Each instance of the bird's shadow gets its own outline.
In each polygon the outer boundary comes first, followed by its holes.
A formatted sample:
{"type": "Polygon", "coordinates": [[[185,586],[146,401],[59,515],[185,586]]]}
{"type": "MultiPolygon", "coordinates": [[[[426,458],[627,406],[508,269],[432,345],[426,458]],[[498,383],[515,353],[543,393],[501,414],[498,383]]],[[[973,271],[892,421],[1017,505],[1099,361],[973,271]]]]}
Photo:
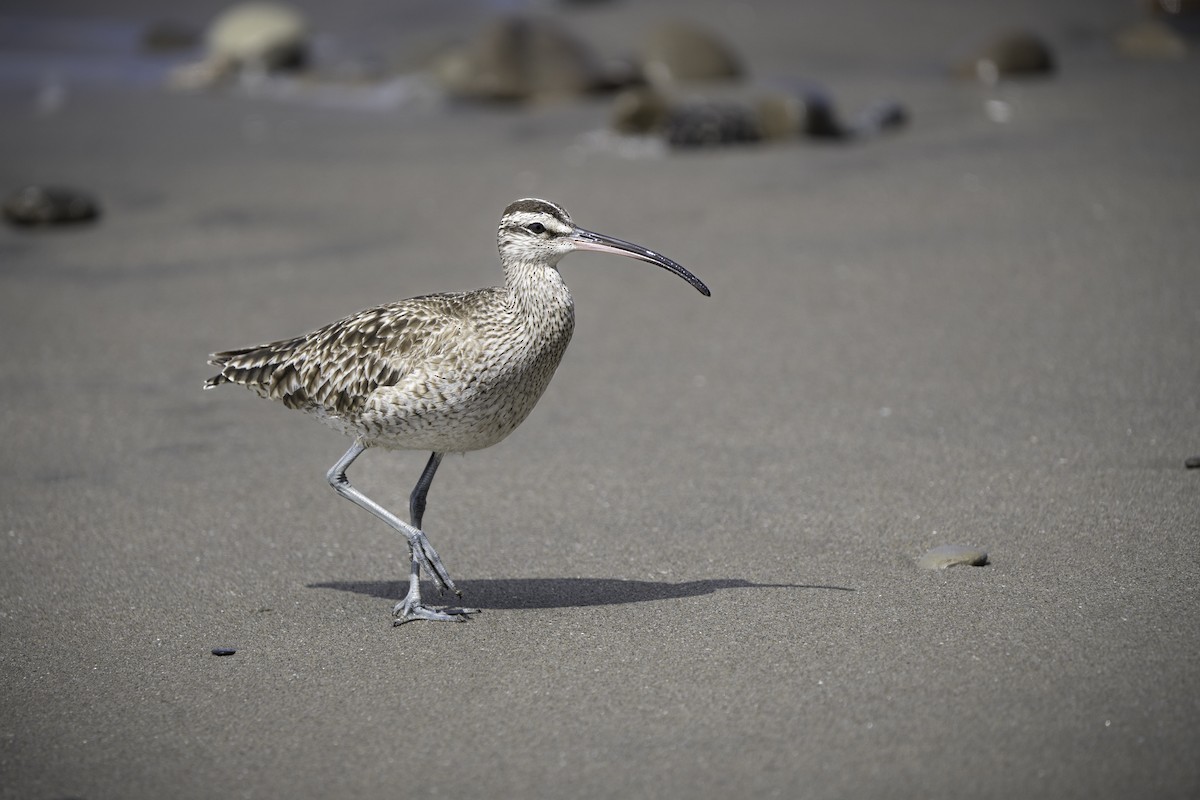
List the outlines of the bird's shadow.
{"type": "MultiPolygon", "coordinates": [[[[611,578],[505,578],[469,580],[456,582],[471,605],[495,609],[536,609],[599,606],[683,598],[710,594],[723,589],[752,588],[781,588],[852,592],[853,588],[830,585],[774,584],[755,583],[744,579],[713,579],[676,582],[631,580],[611,578]]],[[[407,581],[332,581],[309,584],[309,588],[320,588],[351,592],[397,601],[403,599],[408,589],[407,581]]],[[[438,596],[431,585],[424,583],[421,590],[430,592],[426,597],[438,596]]]]}

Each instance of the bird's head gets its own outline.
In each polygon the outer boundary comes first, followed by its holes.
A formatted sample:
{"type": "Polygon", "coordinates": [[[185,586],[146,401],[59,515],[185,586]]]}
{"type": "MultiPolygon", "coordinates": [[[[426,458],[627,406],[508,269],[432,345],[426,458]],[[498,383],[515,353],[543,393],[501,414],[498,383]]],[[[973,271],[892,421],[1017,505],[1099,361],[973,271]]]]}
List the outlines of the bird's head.
{"type": "Polygon", "coordinates": [[[554,268],[563,256],[577,250],[590,250],[629,257],[659,266],[681,277],[707,297],[711,294],[707,286],[683,266],[656,252],[635,244],[580,228],[574,224],[569,214],[561,206],[545,200],[529,198],[515,201],[506,208],[498,228],[498,244],[502,262],[510,264],[542,265],[549,268],[554,268]]]}

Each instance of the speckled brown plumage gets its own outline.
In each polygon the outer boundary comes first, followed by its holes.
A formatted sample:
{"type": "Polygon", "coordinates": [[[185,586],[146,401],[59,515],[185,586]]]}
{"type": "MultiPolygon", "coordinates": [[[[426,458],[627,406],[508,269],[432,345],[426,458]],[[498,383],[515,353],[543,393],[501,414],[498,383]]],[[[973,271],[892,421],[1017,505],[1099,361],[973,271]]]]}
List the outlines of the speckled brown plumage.
{"type": "Polygon", "coordinates": [[[494,445],[524,420],[548,384],[570,338],[575,323],[570,293],[556,291],[550,276],[535,302],[517,303],[506,289],[494,288],[465,293],[430,295],[368,309],[300,337],[212,355],[211,362],[222,369],[205,386],[230,382],[246,386],[259,395],[314,414],[341,432],[362,438],[370,445],[390,448],[464,452],[494,445]]]}

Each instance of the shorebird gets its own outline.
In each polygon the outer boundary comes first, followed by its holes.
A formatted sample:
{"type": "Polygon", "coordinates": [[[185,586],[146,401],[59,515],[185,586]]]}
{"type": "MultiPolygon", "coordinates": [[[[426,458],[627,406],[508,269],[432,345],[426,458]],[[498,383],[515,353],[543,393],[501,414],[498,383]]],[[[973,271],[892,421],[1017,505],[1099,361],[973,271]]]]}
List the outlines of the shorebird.
{"type": "Polygon", "coordinates": [[[528,416],[550,382],[574,330],[574,301],[556,265],[568,252],[587,250],[620,255],[657,265],[683,278],[706,297],[711,294],[707,286],[679,263],[642,246],[579,228],[561,206],[541,199],[520,199],[505,208],[498,230],[498,249],[505,276],[504,286],[460,293],[432,294],[370,308],[298,337],[211,354],[208,362],[221,370],[204,384],[206,390],[228,382],[245,386],[261,396],[309,413],[353,439],[353,444],[327,472],[327,479],[338,494],[373,514],[406,537],[411,555],[408,593],[393,609],[394,625],[414,620],[464,621],[480,609],[460,607],[434,608],[421,601],[420,572],[426,569],[439,589],[461,595],[422,528],[428,490],[445,454],[480,450],[502,441],[528,416]],[[354,487],[346,476],[350,465],[369,447],[432,452],[409,498],[409,524],[354,487]]]}

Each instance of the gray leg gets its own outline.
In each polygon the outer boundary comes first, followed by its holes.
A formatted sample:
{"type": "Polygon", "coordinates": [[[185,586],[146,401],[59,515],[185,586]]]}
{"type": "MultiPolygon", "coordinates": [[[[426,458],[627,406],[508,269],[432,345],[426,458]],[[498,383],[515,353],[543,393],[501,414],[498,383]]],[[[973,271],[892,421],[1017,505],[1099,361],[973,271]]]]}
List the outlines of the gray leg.
{"type": "MultiPolygon", "coordinates": [[[[467,614],[476,613],[478,609],[461,609],[455,608],[440,610],[427,607],[420,600],[420,569],[425,566],[441,589],[448,588],[460,595],[437,553],[419,528],[404,522],[350,484],[346,472],[355,459],[365,451],[366,445],[357,439],[350,448],[327,473],[327,479],[338,494],[370,512],[404,535],[408,542],[411,554],[410,587],[405,599],[394,608],[397,625],[414,619],[461,621],[468,619],[467,614]]],[[[424,484],[426,492],[436,466],[431,471],[427,465],[428,480],[423,473],[418,489],[424,484]]]]}
{"type": "Polygon", "coordinates": [[[416,528],[421,529],[423,515],[426,505],[426,497],[435,474],[443,458],[443,453],[433,452],[410,496],[410,522],[416,528]]]}

